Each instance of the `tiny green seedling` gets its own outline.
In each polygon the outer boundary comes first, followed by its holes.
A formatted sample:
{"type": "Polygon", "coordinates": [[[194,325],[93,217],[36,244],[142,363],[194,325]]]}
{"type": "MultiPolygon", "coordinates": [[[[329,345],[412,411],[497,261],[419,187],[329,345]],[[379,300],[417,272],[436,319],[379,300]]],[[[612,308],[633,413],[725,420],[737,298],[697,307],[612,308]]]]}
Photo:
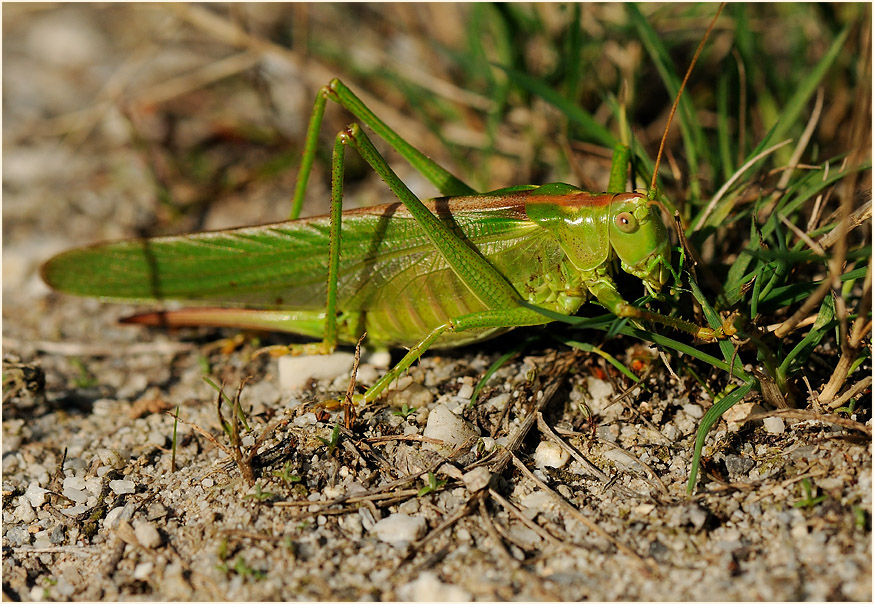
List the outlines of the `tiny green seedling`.
{"type": "Polygon", "coordinates": [[[296,483],[301,481],[301,477],[292,473],[292,464],[290,461],[286,461],[281,470],[274,470],[273,475],[288,484],[296,483]]]}
{"type": "Polygon", "coordinates": [[[401,417],[406,419],[417,411],[417,407],[409,407],[405,402],[400,409],[392,412],[392,415],[401,417]]]}
{"type": "Polygon", "coordinates": [[[328,453],[332,455],[334,451],[339,444],[342,438],[342,434],[340,430],[340,424],[335,424],[329,439],[325,439],[321,437],[317,437],[322,443],[328,447],[328,453]]]}
{"type": "Polygon", "coordinates": [[[417,497],[422,497],[440,489],[447,483],[447,480],[438,480],[436,476],[433,472],[428,472],[427,477],[425,480],[425,486],[420,489],[417,494],[417,497]]]}
{"type": "Polygon", "coordinates": [[[271,498],[274,494],[270,492],[263,491],[260,481],[255,483],[254,492],[244,496],[244,499],[253,499],[259,502],[262,502],[271,498]]]}
{"type": "Polygon", "coordinates": [[[249,576],[256,580],[260,580],[266,577],[266,572],[254,569],[247,564],[244,558],[239,554],[235,559],[233,564],[229,565],[223,562],[215,566],[219,571],[227,574],[234,573],[244,577],[249,576]]]}
{"type": "Polygon", "coordinates": [[[793,503],[793,507],[798,508],[806,508],[811,509],[824,501],[828,498],[827,495],[822,495],[816,496],[817,489],[814,488],[808,478],[804,478],[801,482],[801,486],[804,493],[803,498],[793,503]]]}

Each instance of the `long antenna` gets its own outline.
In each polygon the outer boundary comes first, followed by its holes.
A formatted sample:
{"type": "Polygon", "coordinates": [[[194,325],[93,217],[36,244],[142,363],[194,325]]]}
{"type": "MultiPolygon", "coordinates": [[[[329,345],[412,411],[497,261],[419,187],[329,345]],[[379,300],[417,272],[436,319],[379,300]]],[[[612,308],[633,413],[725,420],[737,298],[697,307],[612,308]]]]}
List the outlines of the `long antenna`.
{"type": "Polygon", "coordinates": [[[656,192],[656,184],[658,171],[666,140],[672,120],[676,111],[686,84],[697,61],[726,3],[722,2],[719,7],[699,45],[686,72],[683,80],[679,88],[670,112],[668,119],[661,141],[654,167],[653,172],[650,189],[650,197],[654,199],[656,192]]]}

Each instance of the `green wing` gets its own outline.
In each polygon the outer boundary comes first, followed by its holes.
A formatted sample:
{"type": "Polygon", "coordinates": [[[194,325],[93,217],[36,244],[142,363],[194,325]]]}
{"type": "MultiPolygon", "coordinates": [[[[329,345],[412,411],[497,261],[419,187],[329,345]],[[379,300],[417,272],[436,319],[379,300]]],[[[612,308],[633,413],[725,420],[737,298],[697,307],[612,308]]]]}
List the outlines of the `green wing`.
{"type": "MultiPolygon", "coordinates": [[[[105,300],[142,302],[158,300],[195,301],[252,308],[316,310],[325,308],[330,223],[327,216],[274,224],[176,236],[112,242],[76,249],[57,255],[43,266],[43,279],[53,288],[72,294],[98,297],[105,300]]],[[[438,299],[449,305],[445,311],[453,313],[452,306],[476,307],[475,300],[434,250],[427,237],[399,203],[344,213],[338,307],[344,311],[369,311],[384,307],[389,302],[419,306],[418,300],[431,303],[438,299]]],[[[472,209],[473,201],[441,204],[440,200],[429,202],[433,208],[513,282],[522,258],[538,247],[537,226],[521,214],[517,204],[501,204],[487,198],[473,198],[482,209],[472,209]]]]}

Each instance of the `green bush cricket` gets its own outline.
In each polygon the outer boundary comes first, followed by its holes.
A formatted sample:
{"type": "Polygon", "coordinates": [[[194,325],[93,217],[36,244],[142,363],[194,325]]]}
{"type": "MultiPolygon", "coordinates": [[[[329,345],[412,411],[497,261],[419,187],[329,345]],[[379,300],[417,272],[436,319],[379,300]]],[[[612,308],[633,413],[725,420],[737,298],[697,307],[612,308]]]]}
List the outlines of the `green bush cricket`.
{"type": "Polygon", "coordinates": [[[654,191],[625,193],[629,150],[617,148],[606,193],[590,193],[564,183],[516,186],[480,194],[414,148],[379,119],[338,79],[319,91],[309,125],[289,222],[177,236],[103,243],[62,253],[45,263],[42,279],[59,291],[111,301],[181,300],[233,307],[198,308],[134,317],[133,322],[169,325],[209,325],[281,331],[322,339],[317,343],[271,348],[274,353],[327,353],[339,343],[354,344],[365,331],[369,346],[408,348],[406,356],[357,400],[371,403],[428,348],[470,344],[517,327],[546,324],[557,315],[572,316],[588,299],[595,299],[618,317],[668,325],[709,341],[721,335],[715,330],[635,307],[623,300],[612,277],[616,265],[642,281],[648,293],[656,295],[667,282],[670,271],[670,248],[666,228],[654,203],[654,191]],[[316,151],[317,138],[328,99],[338,103],[379,136],[434,185],[443,197],[421,202],[396,175],[356,122],[337,135],[332,156],[331,216],[298,219],[316,151]],[[370,208],[342,211],[345,149],[353,146],[386,183],[398,202],[370,208]]]}

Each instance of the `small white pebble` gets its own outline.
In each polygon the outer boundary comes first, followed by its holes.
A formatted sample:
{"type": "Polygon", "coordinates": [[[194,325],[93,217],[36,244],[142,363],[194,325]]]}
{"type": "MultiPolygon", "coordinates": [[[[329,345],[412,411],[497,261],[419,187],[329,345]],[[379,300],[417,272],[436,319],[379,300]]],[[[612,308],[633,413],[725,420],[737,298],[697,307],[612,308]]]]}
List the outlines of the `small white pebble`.
{"type": "Polygon", "coordinates": [[[473,597],[468,591],[456,585],[442,583],[435,574],[428,572],[422,572],[415,580],[399,587],[398,592],[401,600],[420,602],[446,601],[465,602],[472,601],[473,597]]]}
{"type": "Polygon", "coordinates": [[[638,461],[626,453],[618,449],[611,449],[604,452],[604,457],[614,462],[621,468],[628,470],[635,469],[638,465],[638,461]]]}
{"type": "Polygon", "coordinates": [[[140,544],[147,548],[153,549],[161,545],[162,541],[160,534],[154,524],[149,522],[137,522],[134,528],[134,532],[140,544]]]}
{"type": "Polygon", "coordinates": [[[278,358],[279,387],[283,391],[297,391],[303,388],[309,379],[328,379],[332,380],[351,370],[354,360],[354,354],[346,352],[341,352],[328,355],[311,355],[293,356],[289,355],[278,358]]]}
{"type": "Polygon", "coordinates": [[[683,411],[691,417],[695,419],[699,419],[703,416],[704,412],[701,406],[693,403],[683,405],[683,411]]]}
{"type": "Polygon", "coordinates": [[[78,505],[67,508],[61,510],[62,513],[68,516],[76,516],[83,513],[89,509],[86,505],[78,505]]]}
{"type": "Polygon", "coordinates": [[[22,523],[29,524],[38,518],[34,509],[27,498],[23,498],[19,500],[19,504],[15,510],[15,517],[22,523]]]}
{"type": "Polygon", "coordinates": [[[478,435],[477,429],[463,418],[456,415],[445,405],[437,405],[429,414],[423,433],[425,437],[442,440],[447,446],[439,447],[431,443],[426,443],[425,447],[431,449],[445,452],[455,446],[462,444],[469,438],[478,435]]]}
{"type": "Polygon", "coordinates": [[[609,382],[590,376],[587,379],[587,387],[591,400],[592,406],[596,411],[600,411],[608,405],[613,394],[613,389],[609,382]]]}
{"type": "Polygon", "coordinates": [[[457,396],[462,399],[470,400],[473,395],[474,391],[473,385],[465,383],[459,390],[457,396]]]}
{"type": "Polygon", "coordinates": [[[380,369],[388,369],[391,364],[391,353],[387,350],[380,350],[376,351],[363,352],[361,359],[361,363],[366,363],[380,369]]]}
{"type": "Polygon", "coordinates": [[[201,483],[202,487],[206,489],[213,487],[215,483],[213,479],[211,478],[204,478],[201,483]]]}
{"type": "Polygon", "coordinates": [[[306,413],[295,418],[294,417],[293,424],[297,427],[301,427],[301,428],[313,425],[318,421],[314,413],[310,412],[311,413],[306,413]]]}
{"type": "Polygon", "coordinates": [[[323,492],[325,496],[329,499],[334,499],[340,497],[344,494],[345,490],[343,486],[328,486],[324,487],[323,492]]]}
{"type": "Polygon", "coordinates": [[[465,485],[470,492],[474,493],[488,486],[492,476],[492,475],[485,466],[480,466],[464,474],[462,478],[465,485]]]}
{"type": "Polygon", "coordinates": [[[124,510],[124,507],[120,506],[116,507],[109,511],[103,521],[104,526],[111,528],[117,528],[120,516],[121,516],[124,510]]]}
{"type": "Polygon", "coordinates": [[[549,441],[541,441],[538,445],[535,451],[534,456],[535,465],[540,468],[547,467],[561,468],[568,462],[570,455],[556,443],[549,441]]]}
{"type": "Polygon", "coordinates": [[[102,448],[98,450],[97,454],[104,466],[106,466],[117,469],[123,468],[125,464],[125,455],[129,456],[129,453],[115,449],[109,448],[102,448]]]}
{"type": "Polygon", "coordinates": [[[548,493],[544,491],[534,491],[521,498],[520,503],[523,507],[523,514],[531,520],[539,513],[554,507],[555,503],[552,496],[548,493]]]}
{"type": "Polygon", "coordinates": [[[86,483],[85,479],[81,477],[72,476],[63,479],[63,489],[82,490],[86,490],[86,483]]]}
{"type": "Polygon", "coordinates": [[[131,494],[135,492],[135,483],[130,480],[113,480],[109,482],[110,489],[117,495],[127,494],[131,494]]]}
{"type": "Polygon", "coordinates": [[[46,498],[45,496],[48,490],[40,487],[35,483],[31,483],[28,487],[24,494],[27,499],[34,508],[42,506],[46,498]]]}
{"type": "Polygon", "coordinates": [[[89,495],[86,491],[80,490],[73,488],[64,488],[62,492],[63,496],[69,499],[74,502],[79,504],[87,502],[89,495]]]}
{"type": "Polygon", "coordinates": [[[762,420],[764,427],[766,431],[772,434],[780,434],[784,433],[785,429],[785,423],[783,419],[779,417],[767,417],[762,420]]]}
{"type": "Polygon", "coordinates": [[[645,516],[652,512],[656,506],[652,504],[648,503],[643,503],[633,508],[632,507],[632,511],[640,515],[645,516]]]}
{"type": "Polygon", "coordinates": [[[145,581],[149,579],[154,569],[154,562],[145,562],[139,564],[135,567],[133,575],[135,579],[145,581]]]}
{"type": "Polygon", "coordinates": [[[417,516],[411,516],[399,513],[393,514],[377,522],[371,529],[381,541],[389,543],[398,548],[403,548],[419,537],[424,534],[427,524],[424,518],[417,516]]]}
{"type": "Polygon", "coordinates": [[[148,443],[157,447],[164,447],[168,440],[168,435],[160,430],[154,430],[149,433],[147,440],[148,443]]]}

